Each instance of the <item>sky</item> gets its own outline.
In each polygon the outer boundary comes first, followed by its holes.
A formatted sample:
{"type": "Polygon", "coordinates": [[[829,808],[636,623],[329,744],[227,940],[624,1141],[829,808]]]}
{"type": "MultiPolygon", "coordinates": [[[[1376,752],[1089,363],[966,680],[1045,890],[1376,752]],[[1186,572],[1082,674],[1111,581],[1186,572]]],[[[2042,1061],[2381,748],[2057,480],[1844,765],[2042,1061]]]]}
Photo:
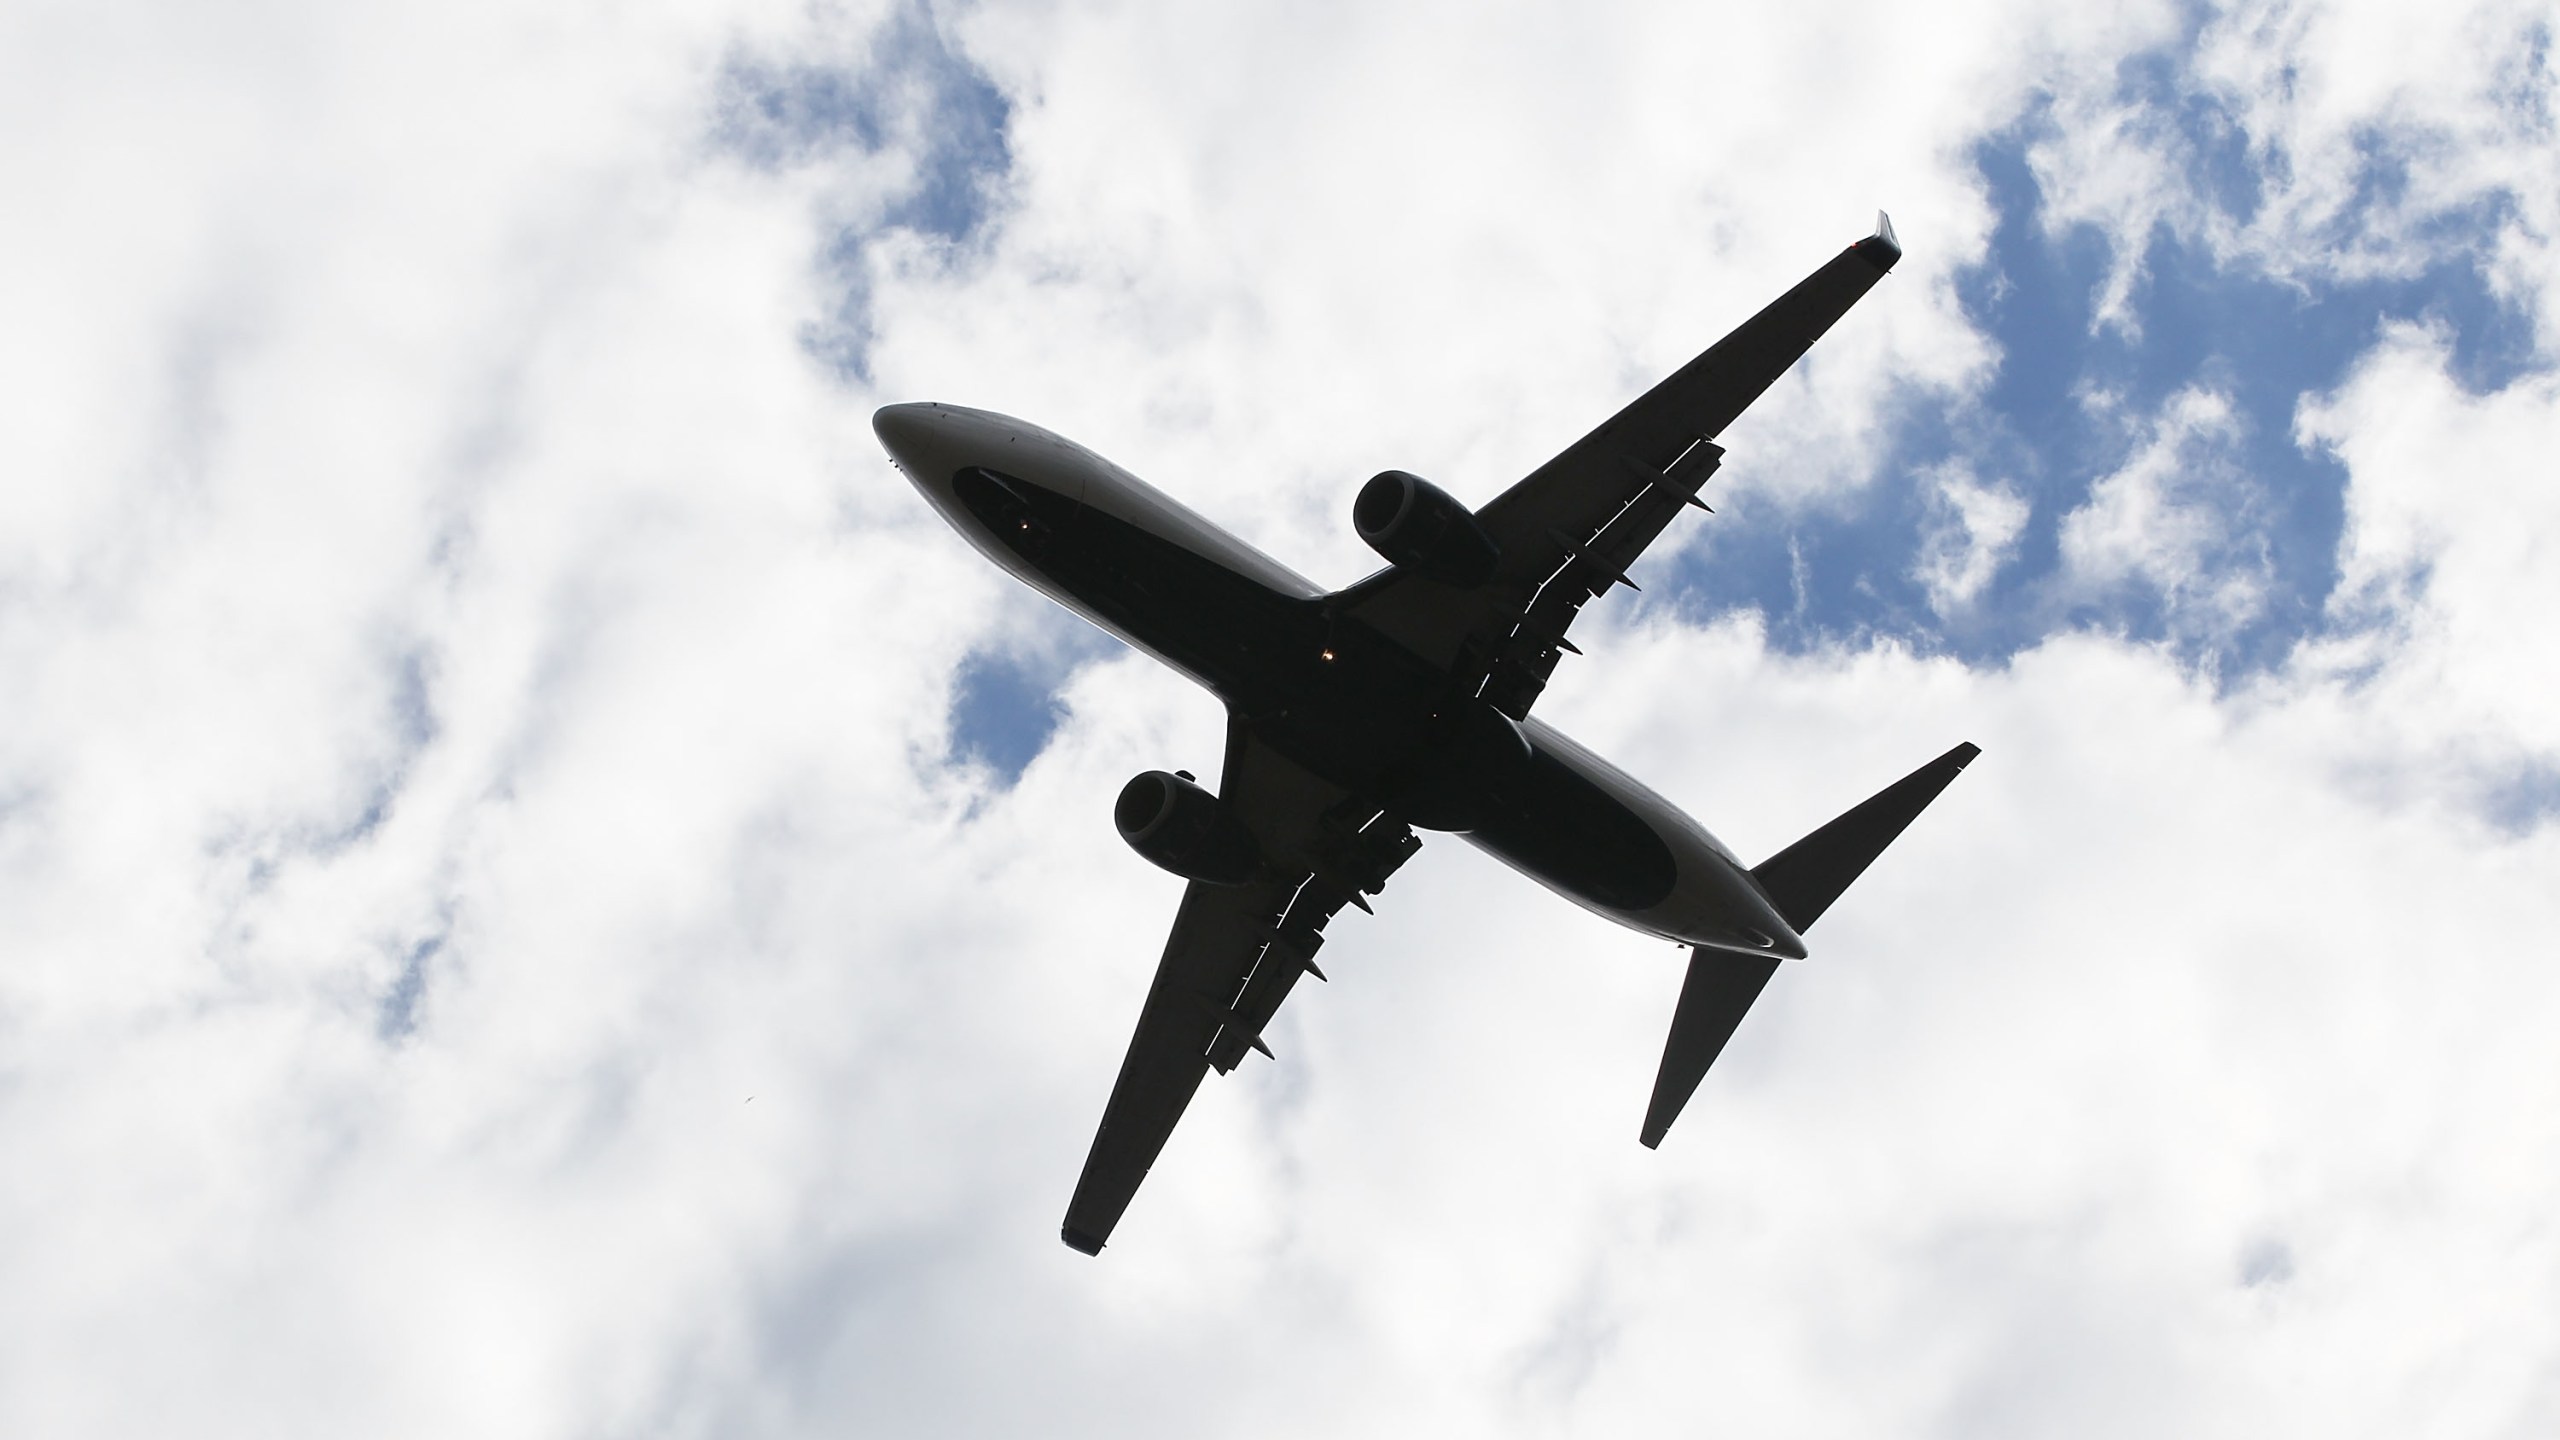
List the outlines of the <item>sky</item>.
{"type": "Polygon", "coordinates": [[[1545,5],[1043,3],[13,3],[0,10],[0,368],[0,1432],[14,1436],[1659,1435],[2549,1435],[2560,1430],[2560,641],[2560,70],[2549,3],[1545,5]],[[1539,710],[1758,859],[1959,739],[1985,752],[1784,966],[1659,1153],[1635,1143],[1683,955],[1577,910],[1447,837],[1429,841],[1269,1032],[1276,1058],[1210,1081],[1103,1257],[1066,1250],[1055,1231],[1181,888],[1110,838],[1109,801],[1136,770],[1218,767],[1217,704],[981,562],[887,465],[867,426],[878,404],[932,398],[1017,414],[1088,444],[1328,586],[1374,568],[1347,521],[1359,483],[1390,466],[1487,500],[1854,239],[1889,209],[1906,258],[1724,441],[1709,499],[1585,617],[1539,710]]]}

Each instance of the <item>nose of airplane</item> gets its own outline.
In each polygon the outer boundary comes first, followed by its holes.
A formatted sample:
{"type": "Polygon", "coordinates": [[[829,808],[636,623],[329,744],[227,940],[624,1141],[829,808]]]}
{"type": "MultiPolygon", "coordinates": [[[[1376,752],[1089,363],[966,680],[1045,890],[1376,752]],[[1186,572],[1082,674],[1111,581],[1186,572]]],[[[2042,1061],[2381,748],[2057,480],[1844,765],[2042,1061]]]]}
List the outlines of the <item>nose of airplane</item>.
{"type": "Polygon", "coordinates": [[[931,443],[939,429],[937,407],[929,403],[900,403],[882,407],[876,411],[873,420],[875,435],[894,458],[907,462],[931,443]]]}

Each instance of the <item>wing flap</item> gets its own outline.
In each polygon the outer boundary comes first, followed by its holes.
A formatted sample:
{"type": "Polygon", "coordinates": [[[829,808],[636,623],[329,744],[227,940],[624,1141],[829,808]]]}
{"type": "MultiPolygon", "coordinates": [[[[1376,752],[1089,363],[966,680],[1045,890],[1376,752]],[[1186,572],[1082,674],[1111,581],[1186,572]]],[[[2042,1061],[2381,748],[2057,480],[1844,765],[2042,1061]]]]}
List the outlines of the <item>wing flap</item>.
{"type": "Polygon", "coordinates": [[[1583,605],[1619,584],[1635,587],[1627,572],[1646,549],[1694,497],[1719,466],[1724,452],[1714,441],[1698,440],[1660,473],[1626,462],[1644,486],[1586,543],[1569,544],[1567,561],[1541,588],[1492,656],[1481,693],[1490,704],[1515,720],[1524,719],[1569,645],[1564,636],[1583,605]]]}
{"type": "Polygon", "coordinates": [[[1232,1069],[1249,1049],[1263,1049],[1260,1035],[1301,975],[1324,977],[1312,958],[1324,942],[1323,926],[1348,903],[1368,908],[1361,895],[1381,892],[1387,877],[1419,848],[1420,841],[1405,824],[1366,806],[1329,814],[1320,827],[1313,873],[1299,888],[1281,919],[1271,932],[1209,1053],[1210,1064],[1222,1073],[1232,1069]],[[1347,828],[1354,813],[1368,821],[1357,831],[1347,828]]]}

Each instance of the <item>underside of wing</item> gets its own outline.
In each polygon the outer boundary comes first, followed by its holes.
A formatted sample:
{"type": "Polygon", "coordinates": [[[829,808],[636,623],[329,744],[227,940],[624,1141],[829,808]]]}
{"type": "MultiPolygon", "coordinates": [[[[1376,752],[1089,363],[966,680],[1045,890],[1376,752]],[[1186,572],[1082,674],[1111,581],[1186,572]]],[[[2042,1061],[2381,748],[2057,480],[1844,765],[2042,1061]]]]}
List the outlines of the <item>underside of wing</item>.
{"type": "Polygon", "coordinates": [[[1420,845],[1409,829],[1261,745],[1245,721],[1231,717],[1220,799],[1254,836],[1264,858],[1263,874],[1241,885],[1189,884],[1061,1230],[1065,1243],[1088,1254],[1098,1254],[1158,1157],[1208,1069],[1230,1070],[1250,1051],[1269,1053],[1260,1034],[1300,976],[1313,973],[1323,927],[1339,909],[1383,888],[1387,876],[1420,845]]]}
{"type": "Polygon", "coordinates": [[[1158,1156],[1209,1067],[1208,1053],[1239,983],[1295,886],[1272,883],[1228,887],[1193,881],[1186,893],[1061,1230],[1065,1243],[1088,1254],[1097,1254],[1158,1156]]]}
{"type": "Polygon", "coordinates": [[[1685,506],[1705,507],[1698,492],[1723,459],[1716,438],[1890,270],[1902,253],[1881,213],[1876,233],[1854,244],[1641,397],[1475,513],[1477,522],[1500,554],[1492,581],[1466,589],[1391,568],[1338,596],[1340,605],[1425,656],[1475,680],[1474,692],[1514,719],[1525,717],[1568,644],[1565,634],[1582,605],[1628,580],[1629,569],[1685,506]]]}
{"type": "Polygon", "coordinates": [[[1851,246],[1479,512],[1479,519],[1504,554],[1501,577],[1516,584],[1540,583],[1562,563],[1570,546],[1556,538],[1596,537],[1661,477],[1698,464],[1697,446],[1710,443],[1768,389],[1900,259],[1888,221],[1880,214],[1877,233],[1851,246]]]}

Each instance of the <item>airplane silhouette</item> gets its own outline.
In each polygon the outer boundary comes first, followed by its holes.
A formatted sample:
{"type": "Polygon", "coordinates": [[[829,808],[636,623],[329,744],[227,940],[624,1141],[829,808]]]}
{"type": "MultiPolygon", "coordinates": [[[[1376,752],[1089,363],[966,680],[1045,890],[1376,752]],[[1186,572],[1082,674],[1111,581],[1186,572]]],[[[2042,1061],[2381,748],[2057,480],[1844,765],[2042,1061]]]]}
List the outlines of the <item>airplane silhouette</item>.
{"type": "Polygon", "coordinates": [[[1782,959],[1806,956],[1802,933],[1979,751],[1962,743],[1759,865],[1750,867],[1676,807],[1530,714],[1582,605],[1628,581],[1628,567],[1698,495],[1724,454],[1715,439],[1895,264],[1902,253],[1884,215],[1875,230],[1562,453],[1477,510],[1406,471],[1380,472],[1355,497],[1353,525],[1389,566],[1331,594],[1097,455],[1039,427],[994,413],[935,403],[889,405],[875,413],[874,429],[898,468],[975,548],[1035,589],[1211,690],[1229,711],[1224,767],[1214,794],[1187,772],[1146,771],[1128,782],[1113,807],[1117,830],[1144,858],[1190,881],[1061,1230],[1068,1246],[1098,1255],[1209,1069],[1225,1072],[1265,1045],[1261,1033],[1324,941],[1323,928],[1346,903],[1362,909],[1421,843],[1415,829],[1454,833],[1578,904],[1638,931],[1694,947],[1640,1138],[1655,1148],[1782,959]]]}

